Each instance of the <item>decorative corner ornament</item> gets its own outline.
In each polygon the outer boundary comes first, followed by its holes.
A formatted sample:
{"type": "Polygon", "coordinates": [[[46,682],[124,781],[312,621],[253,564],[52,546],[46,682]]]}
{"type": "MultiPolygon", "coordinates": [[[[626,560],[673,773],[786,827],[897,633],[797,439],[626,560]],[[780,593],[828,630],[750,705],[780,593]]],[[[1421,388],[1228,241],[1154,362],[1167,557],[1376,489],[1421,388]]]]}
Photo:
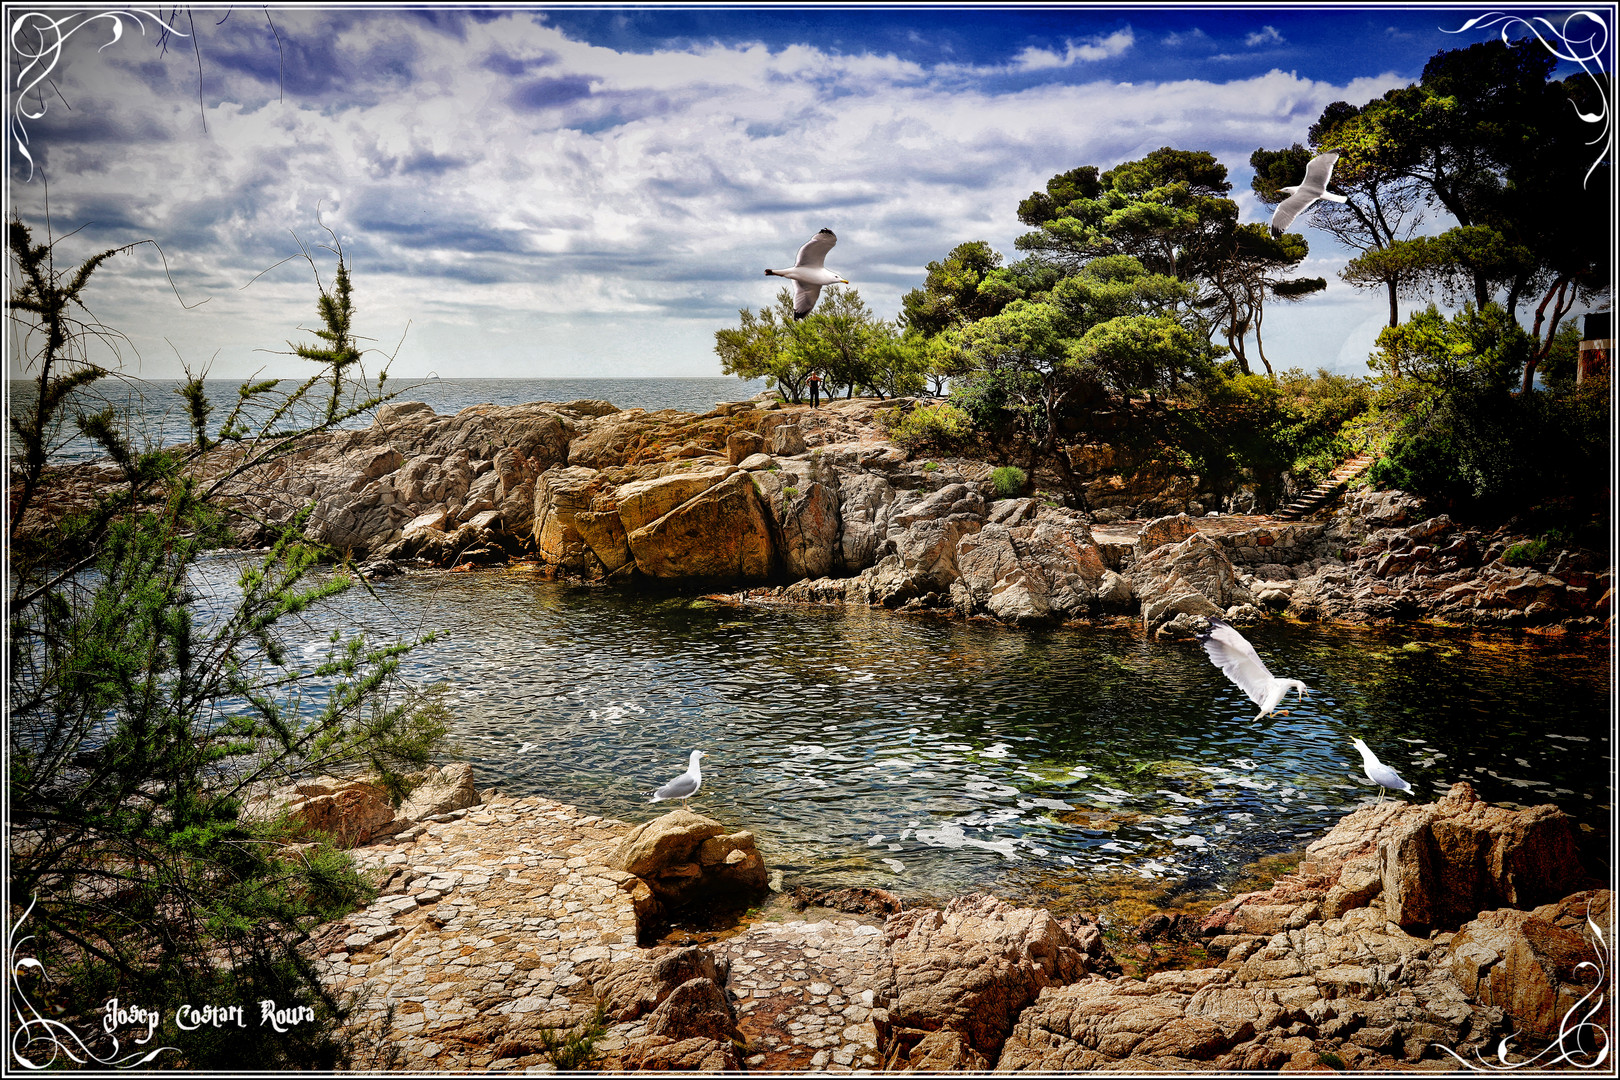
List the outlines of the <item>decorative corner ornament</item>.
{"type": "Polygon", "coordinates": [[[1600,112],[1583,114],[1576,106],[1576,115],[1584,122],[1601,125],[1601,130],[1587,145],[1603,145],[1604,149],[1588,168],[1583,187],[1607,154],[1612,136],[1612,120],[1604,87],[1589,63],[1601,73],[1604,69],[1603,61],[1608,48],[1610,30],[1606,22],[1596,12],[1579,10],[1565,17],[1562,30],[1540,16],[1528,18],[1493,11],[1469,20],[1455,31],[1441,30],[1447,33],[1462,33],[1475,28],[1492,28],[1500,25],[1503,44],[1511,45],[1510,29],[1519,26],[1526,28],[1558,59],[1578,64],[1599,90],[1600,112]],[[1575,27],[1577,20],[1589,21],[1592,26],[1575,27]],[[1583,28],[1586,36],[1579,36],[1583,28]]]}
{"type": "Polygon", "coordinates": [[[128,11],[117,10],[91,14],[77,11],[55,20],[44,12],[30,11],[18,15],[9,27],[10,53],[7,66],[16,65],[15,98],[8,124],[18,151],[29,163],[29,182],[32,178],[35,162],[29,150],[26,121],[41,119],[47,113],[47,101],[40,88],[60,62],[65,44],[72,35],[93,23],[104,20],[111,26],[111,38],[97,52],[116,44],[123,36],[126,19],[131,20],[144,37],[146,30],[144,20],[148,19],[167,32],[184,37],[189,36],[146,9],[133,9],[128,11]],[[29,93],[37,94],[38,111],[28,111],[29,93]]]}

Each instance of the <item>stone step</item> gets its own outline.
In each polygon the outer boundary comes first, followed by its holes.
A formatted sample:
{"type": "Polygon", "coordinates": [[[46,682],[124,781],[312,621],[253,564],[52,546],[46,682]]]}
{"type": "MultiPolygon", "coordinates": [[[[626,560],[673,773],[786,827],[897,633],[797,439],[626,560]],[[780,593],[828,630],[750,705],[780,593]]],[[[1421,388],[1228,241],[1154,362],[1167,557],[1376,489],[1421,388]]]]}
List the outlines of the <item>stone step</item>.
{"type": "Polygon", "coordinates": [[[1312,490],[1280,510],[1274,515],[1277,520],[1294,520],[1323,506],[1352,480],[1367,470],[1378,457],[1374,454],[1362,453],[1344,462],[1312,490]]]}

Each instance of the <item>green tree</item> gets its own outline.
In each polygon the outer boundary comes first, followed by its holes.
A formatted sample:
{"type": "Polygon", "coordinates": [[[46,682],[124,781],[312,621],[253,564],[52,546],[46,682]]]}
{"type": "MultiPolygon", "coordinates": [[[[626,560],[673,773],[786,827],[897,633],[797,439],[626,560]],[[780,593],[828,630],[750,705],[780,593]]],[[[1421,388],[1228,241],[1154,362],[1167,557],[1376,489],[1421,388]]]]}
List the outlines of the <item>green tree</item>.
{"type": "Polygon", "coordinates": [[[717,330],[715,350],[721,361],[723,373],[745,379],[766,378],[768,386],[776,388],[788,402],[801,403],[806,380],[820,362],[818,357],[805,354],[806,333],[793,316],[793,296],[787,288],[777,292],[775,307],[762,308],[757,314],[747,308],[739,310],[740,322],[738,328],[717,330]]]}
{"type": "MultiPolygon", "coordinates": [[[[330,1067],[344,1059],[339,1023],[349,1005],[325,991],[301,949],[315,924],[349,911],[375,890],[326,840],[300,850],[288,822],[243,813],[253,792],[309,773],[372,770],[399,796],[445,735],[442,709],[401,683],[398,664],[412,643],[381,644],[335,634],[324,657],[305,667],[285,645],[281,626],[350,586],[347,572],[310,577],[323,553],[300,534],[307,509],[265,551],[242,560],[234,600],[198,584],[201,554],[228,543],[234,509],[220,492],[301,443],[384,400],[379,391],[356,403],[320,409],[323,419],[303,428],[285,424],[328,371],[283,394],[271,382],[244,386],[225,424],[210,438],[201,375],[181,387],[196,437],[184,448],[139,449],[116,426],[112,409],[75,418],[81,432],[99,441],[124,478],[87,510],[53,521],[36,506],[40,485],[41,437],[72,409],[75,393],[109,374],[83,352],[84,325],[72,318],[91,276],[114,252],[96,254],[69,273],[56,270],[53,243],[35,244],[26,225],[13,221],[8,246],[18,276],[8,304],[37,392],[13,425],[23,451],[15,465],[9,608],[8,781],[13,942],[23,915],[61,998],[94,1009],[115,993],[172,1015],[179,1004],[273,998],[312,1004],[319,1021],[288,1036],[250,1027],[224,1038],[166,1028],[161,1035],[191,1068],[330,1067]],[[272,419],[252,433],[242,419],[261,403],[272,419]]],[[[321,304],[322,326],[336,341],[353,310],[348,290],[321,304]]]]}

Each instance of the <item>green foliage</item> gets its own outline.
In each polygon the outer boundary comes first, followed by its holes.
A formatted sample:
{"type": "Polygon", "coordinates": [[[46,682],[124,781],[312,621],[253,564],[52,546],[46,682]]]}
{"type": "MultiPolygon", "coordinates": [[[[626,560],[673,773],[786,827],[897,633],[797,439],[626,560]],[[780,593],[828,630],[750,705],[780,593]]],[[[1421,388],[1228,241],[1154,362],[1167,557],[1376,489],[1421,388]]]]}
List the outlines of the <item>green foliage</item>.
{"type": "Polygon", "coordinates": [[[1544,563],[1549,556],[1569,545],[1571,537],[1561,530],[1553,530],[1533,540],[1520,542],[1509,546],[1501,556],[1502,562],[1510,566],[1529,566],[1544,563]]]}
{"type": "MultiPolygon", "coordinates": [[[[340,380],[312,427],[277,430],[307,399],[324,371],[289,394],[273,396],[271,383],[248,387],[213,440],[200,375],[185,382],[195,438],[187,448],[135,452],[111,410],[77,420],[120,466],[125,480],[89,511],[56,523],[43,542],[13,544],[9,556],[8,816],[13,846],[9,869],[14,921],[26,904],[40,962],[72,1009],[94,1011],[113,993],[172,1017],[178,1004],[268,999],[315,1008],[317,1020],[274,1038],[252,1026],[225,1039],[208,1029],[163,1032],[190,1069],[330,1067],[345,1053],[334,1032],[350,1005],[327,994],[299,949],[312,927],[368,900],[373,890],[348,859],[320,837],[298,838],[285,821],[243,815],[254,792],[307,773],[376,771],[397,795],[407,789],[406,773],[426,763],[446,731],[442,704],[414,693],[399,678],[400,659],[411,646],[335,636],[324,658],[305,668],[293,660],[278,627],[349,586],[346,573],[312,576],[321,552],[302,535],[308,509],[286,526],[268,550],[243,560],[234,599],[198,585],[198,558],[229,541],[233,509],[220,495],[222,488],[383,397],[347,398],[351,382],[340,380]],[[265,403],[266,426],[252,435],[244,418],[265,403]],[[233,445],[204,460],[217,439],[233,445]]],[[[95,259],[65,285],[24,225],[13,223],[10,250],[21,271],[11,308],[31,316],[23,338],[43,344],[25,356],[41,393],[13,421],[24,451],[12,479],[48,456],[42,437],[60,418],[69,391],[106,373],[83,359],[81,330],[57,316],[84,286],[95,259]]],[[[347,274],[340,290],[321,299],[322,337],[336,346],[349,339],[347,274]]],[[[13,529],[31,506],[34,490],[15,487],[13,529]]],[[[351,369],[359,360],[345,348],[333,361],[351,369]]]]}
{"type": "Polygon", "coordinates": [[[908,409],[886,409],[877,413],[877,421],[887,437],[897,445],[909,450],[932,448],[947,451],[958,450],[973,440],[973,425],[968,415],[950,402],[931,405],[923,405],[908,409]]]}
{"type": "Polygon", "coordinates": [[[739,327],[716,331],[716,352],[722,362],[722,372],[747,379],[764,378],[794,404],[802,401],[810,373],[820,372],[830,393],[842,387],[850,397],[860,388],[881,397],[921,392],[930,360],[927,346],[919,336],[901,337],[892,324],[876,318],[853,287],[825,289],[816,309],[803,320],[793,318],[792,294],[785,288],[778,292],[776,306],[758,311],[741,310],[739,327]]]}
{"type": "Polygon", "coordinates": [[[1264,502],[1275,502],[1281,494],[1283,478],[1291,473],[1307,483],[1315,483],[1352,452],[1347,426],[1370,408],[1373,396],[1366,381],[1334,375],[1324,370],[1311,377],[1292,368],[1275,381],[1261,376],[1232,372],[1201,381],[1186,408],[1176,411],[1171,441],[1188,455],[1190,468],[1206,478],[1217,491],[1229,491],[1242,484],[1252,484],[1264,502]]]}
{"type": "Polygon", "coordinates": [[[1002,498],[1010,498],[1022,493],[1028,481],[1028,477],[1024,470],[1016,466],[1000,466],[992,472],[991,479],[996,495],[1002,498]]]}
{"type": "Polygon", "coordinates": [[[607,1031],[606,1004],[598,1000],[593,1017],[576,1027],[563,1032],[551,1026],[542,1026],[538,1028],[543,1054],[557,1070],[565,1072],[579,1070],[587,1065],[595,1053],[595,1045],[607,1031]]]}
{"type": "Polygon", "coordinates": [[[1449,320],[1431,308],[1380,334],[1379,351],[1369,363],[1380,371],[1379,404],[1395,420],[1388,448],[1369,476],[1379,486],[1401,488],[1435,500],[1497,516],[1542,506],[1573,528],[1585,529],[1607,513],[1609,403],[1607,393],[1517,391],[1517,375],[1532,347],[1530,338],[1494,303],[1478,313],[1469,305],[1449,320]]]}

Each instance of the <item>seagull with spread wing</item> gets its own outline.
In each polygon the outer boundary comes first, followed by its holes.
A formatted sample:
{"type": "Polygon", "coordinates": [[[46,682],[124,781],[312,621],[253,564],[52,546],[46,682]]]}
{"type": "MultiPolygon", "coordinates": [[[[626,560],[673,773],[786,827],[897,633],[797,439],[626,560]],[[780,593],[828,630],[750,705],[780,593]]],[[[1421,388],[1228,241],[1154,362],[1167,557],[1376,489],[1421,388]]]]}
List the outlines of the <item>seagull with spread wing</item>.
{"type": "Polygon", "coordinates": [[[1275,678],[1250,644],[1232,625],[1218,619],[1209,619],[1210,630],[1197,636],[1213,663],[1261,708],[1255,719],[1259,720],[1276,709],[1290,688],[1295,689],[1302,698],[1308,695],[1308,688],[1299,680],[1275,678]]]}
{"type": "Polygon", "coordinates": [[[1299,185],[1282,187],[1280,191],[1289,193],[1289,197],[1279,204],[1274,212],[1270,226],[1273,237],[1280,236],[1296,218],[1321,199],[1339,203],[1347,202],[1346,196],[1330,193],[1326,189],[1339,156],[1338,152],[1326,152],[1313,157],[1306,167],[1304,180],[1299,185]]]}
{"type": "Polygon", "coordinates": [[[827,254],[838,240],[830,229],[823,228],[799,249],[795,266],[781,270],[765,269],[765,275],[783,277],[795,282],[794,304],[793,309],[795,319],[802,319],[808,316],[818,300],[822,287],[836,283],[849,284],[847,280],[838,274],[825,268],[824,263],[827,254]]]}

